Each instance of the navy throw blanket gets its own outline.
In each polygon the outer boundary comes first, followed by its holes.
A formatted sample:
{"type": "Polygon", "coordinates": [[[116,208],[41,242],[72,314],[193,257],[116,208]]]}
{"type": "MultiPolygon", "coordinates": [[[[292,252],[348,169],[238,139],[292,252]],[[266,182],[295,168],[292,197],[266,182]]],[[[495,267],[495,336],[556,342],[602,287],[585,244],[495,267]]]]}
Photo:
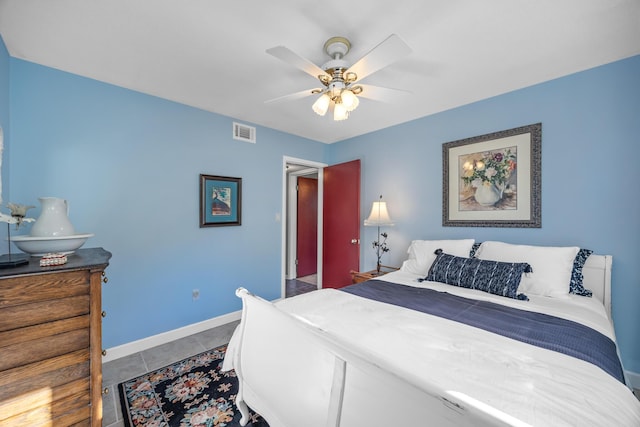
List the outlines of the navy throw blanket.
{"type": "Polygon", "coordinates": [[[552,350],[587,361],[600,367],[619,381],[625,383],[622,367],[618,357],[615,344],[611,339],[588,327],[572,321],[544,314],[513,308],[490,302],[475,300],[433,290],[403,285],[377,280],[371,280],[342,288],[341,290],[358,296],[415,310],[462,323],[543,348],[552,350]]]}

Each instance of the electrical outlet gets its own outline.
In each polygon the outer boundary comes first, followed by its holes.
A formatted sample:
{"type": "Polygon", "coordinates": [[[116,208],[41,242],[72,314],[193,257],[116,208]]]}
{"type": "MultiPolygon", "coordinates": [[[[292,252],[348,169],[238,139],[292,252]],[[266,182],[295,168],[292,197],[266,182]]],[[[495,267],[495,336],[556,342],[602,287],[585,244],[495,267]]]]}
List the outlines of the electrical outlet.
{"type": "Polygon", "coordinates": [[[192,293],[192,297],[193,301],[195,301],[199,299],[200,293],[199,289],[193,289],[192,293]]]}

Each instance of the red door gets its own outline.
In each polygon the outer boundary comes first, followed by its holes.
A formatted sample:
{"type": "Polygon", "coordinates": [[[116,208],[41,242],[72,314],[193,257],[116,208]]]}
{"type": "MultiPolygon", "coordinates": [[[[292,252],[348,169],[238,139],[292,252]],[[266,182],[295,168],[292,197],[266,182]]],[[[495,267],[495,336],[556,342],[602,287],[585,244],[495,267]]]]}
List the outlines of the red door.
{"type": "Polygon", "coordinates": [[[318,210],[317,206],[318,188],[318,180],[313,178],[298,177],[297,212],[297,241],[296,246],[297,250],[296,254],[297,264],[297,277],[302,277],[317,273],[317,220],[318,210]]]}
{"type": "Polygon", "coordinates": [[[360,159],[335,165],[324,168],[323,209],[323,288],[339,288],[351,284],[351,270],[359,270],[360,192],[360,159]]]}

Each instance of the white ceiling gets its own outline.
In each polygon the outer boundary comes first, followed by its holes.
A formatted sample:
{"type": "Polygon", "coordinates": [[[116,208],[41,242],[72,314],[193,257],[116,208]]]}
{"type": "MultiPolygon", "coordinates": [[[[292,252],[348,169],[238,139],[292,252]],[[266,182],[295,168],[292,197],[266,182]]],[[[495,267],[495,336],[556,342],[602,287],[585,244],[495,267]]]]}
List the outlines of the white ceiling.
{"type": "Polygon", "coordinates": [[[0,32],[11,56],[207,110],[242,121],[269,127],[328,144],[620,59],[640,54],[640,0],[358,0],[352,1],[252,0],[0,0],[0,32]],[[363,83],[411,90],[410,94],[388,103],[364,99],[346,122],[334,122],[330,115],[321,118],[310,110],[315,96],[282,103],[264,104],[266,100],[319,86],[316,79],[264,52],[268,48],[283,45],[320,66],[329,59],[322,50],[326,39],[341,35],[351,40],[352,51],[344,58],[352,64],[394,32],[411,47],[413,53],[364,79],[363,83]]]}

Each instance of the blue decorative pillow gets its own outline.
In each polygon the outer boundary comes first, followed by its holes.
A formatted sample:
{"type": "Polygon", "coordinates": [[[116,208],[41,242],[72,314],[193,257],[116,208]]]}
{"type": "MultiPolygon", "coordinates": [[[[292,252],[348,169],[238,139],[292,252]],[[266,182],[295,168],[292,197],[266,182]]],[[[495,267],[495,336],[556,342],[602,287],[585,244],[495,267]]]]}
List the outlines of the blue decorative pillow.
{"type": "Polygon", "coordinates": [[[474,258],[476,254],[477,251],[482,243],[483,242],[475,242],[472,246],[469,256],[470,258],[474,258]]]}
{"type": "Polygon", "coordinates": [[[592,296],[592,292],[588,290],[583,287],[583,275],[582,270],[585,263],[587,259],[594,251],[587,249],[580,249],[574,260],[574,262],[570,282],[570,293],[578,295],[590,297],[592,296]]]}
{"type": "Polygon", "coordinates": [[[516,293],[523,273],[533,271],[528,263],[513,263],[458,257],[444,253],[440,249],[435,252],[437,256],[431,267],[425,280],[439,282],[466,288],[479,290],[497,295],[520,300],[528,300],[527,295],[516,293]]]}

